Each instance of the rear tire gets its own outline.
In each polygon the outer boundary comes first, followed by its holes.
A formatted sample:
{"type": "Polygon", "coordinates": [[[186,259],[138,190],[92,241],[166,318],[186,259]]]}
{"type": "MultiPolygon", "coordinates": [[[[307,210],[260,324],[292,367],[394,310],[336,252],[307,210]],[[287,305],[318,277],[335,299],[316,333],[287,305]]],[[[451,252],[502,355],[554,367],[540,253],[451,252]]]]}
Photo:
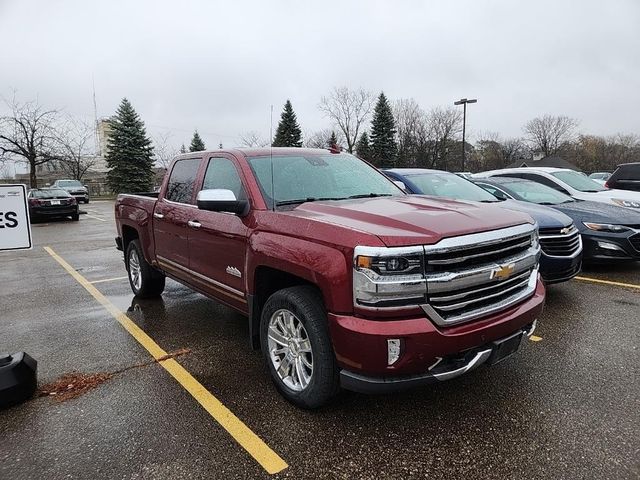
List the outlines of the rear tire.
{"type": "Polygon", "coordinates": [[[73,214],[71,217],[73,221],[79,221],[79,214],[75,213],[77,214],[73,214]]]}
{"type": "Polygon", "coordinates": [[[151,266],[145,259],[138,239],[131,241],[128,245],[126,250],[125,261],[130,285],[132,290],[135,295],[141,298],[149,298],[161,296],[165,286],[165,275],[151,266]]]}
{"type": "Polygon", "coordinates": [[[316,288],[311,286],[298,286],[280,290],[269,297],[262,311],[260,329],[261,345],[273,382],[280,393],[290,402],[304,409],[314,409],[326,405],[340,390],[337,364],[329,334],[326,311],[320,294],[316,288]]]}

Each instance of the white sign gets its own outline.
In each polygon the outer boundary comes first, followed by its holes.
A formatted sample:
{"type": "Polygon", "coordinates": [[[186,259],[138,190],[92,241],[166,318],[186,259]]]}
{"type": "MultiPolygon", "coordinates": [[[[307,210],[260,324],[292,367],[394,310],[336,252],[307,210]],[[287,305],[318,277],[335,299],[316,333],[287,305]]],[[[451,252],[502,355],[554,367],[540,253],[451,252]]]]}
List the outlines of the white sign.
{"type": "Polygon", "coordinates": [[[30,225],[27,198],[27,193],[25,185],[0,185],[0,251],[7,250],[29,249],[32,248],[31,226],[30,225]]]}

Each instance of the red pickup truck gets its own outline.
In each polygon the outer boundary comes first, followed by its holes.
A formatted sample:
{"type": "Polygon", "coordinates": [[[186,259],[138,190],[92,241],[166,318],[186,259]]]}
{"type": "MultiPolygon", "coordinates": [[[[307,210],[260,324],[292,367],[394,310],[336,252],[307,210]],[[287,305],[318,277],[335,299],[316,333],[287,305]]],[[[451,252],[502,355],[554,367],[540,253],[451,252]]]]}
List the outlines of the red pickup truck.
{"type": "Polygon", "coordinates": [[[247,150],[222,150],[184,154],[174,160],[157,195],[119,195],[115,204],[118,248],[123,251],[133,294],[146,297],[161,295],[166,275],[248,316],[248,334],[252,347],[262,349],[276,388],[291,402],[307,409],[323,405],[342,388],[363,392],[392,391],[457,377],[484,363],[493,364],[515,353],[523,337],[532,333],[543,306],[545,291],[538,274],[539,244],[536,226],[527,215],[493,206],[408,195],[371,165],[349,154],[320,149],[270,148],[247,150]]]}

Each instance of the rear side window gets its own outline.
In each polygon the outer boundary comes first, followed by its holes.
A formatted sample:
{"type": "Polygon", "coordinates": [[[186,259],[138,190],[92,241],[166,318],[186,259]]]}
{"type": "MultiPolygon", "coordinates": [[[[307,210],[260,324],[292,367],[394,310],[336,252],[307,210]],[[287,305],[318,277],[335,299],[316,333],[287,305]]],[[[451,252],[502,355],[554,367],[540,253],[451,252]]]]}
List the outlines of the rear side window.
{"type": "Polygon", "coordinates": [[[631,164],[623,165],[619,166],[613,174],[610,179],[611,181],[622,180],[640,180],[640,162],[635,164],[631,164]]]}
{"type": "Polygon", "coordinates": [[[244,200],[246,197],[238,171],[232,161],[227,158],[221,157],[210,159],[206,171],[202,189],[221,189],[232,190],[237,200],[244,200]]]}
{"type": "Polygon", "coordinates": [[[194,188],[198,170],[200,163],[200,159],[187,159],[180,160],[175,163],[169,178],[167,189],[165,196],[167,200],[179,203],[191,203],[192,196],[194,188]]]}

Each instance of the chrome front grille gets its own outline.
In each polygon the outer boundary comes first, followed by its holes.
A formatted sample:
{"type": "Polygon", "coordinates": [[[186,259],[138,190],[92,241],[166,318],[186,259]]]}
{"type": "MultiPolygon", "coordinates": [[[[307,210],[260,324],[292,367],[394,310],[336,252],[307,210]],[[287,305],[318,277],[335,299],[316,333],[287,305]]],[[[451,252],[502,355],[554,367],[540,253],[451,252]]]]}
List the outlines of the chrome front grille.
{"type": "Polygon", "coordinates": [[[546,255],[554,257],[575,257],[582,249],[581,236],[575,226],[571,225],[572,226],[560,229],[556,228],[552,229],[540,229],[540,242],[542,250],[546,255]]]}
{"type": "Polygon", "coordinates": [[[427,303],[422,307],[431,319],[440,326],[448,326],[470,321],[507,308],[531,296],[535,290],[538,272],[537,266],[540,253],[534,226],[527,224],[505,229],[445,239],[437,244],[425,247],[426,263],[427,303]]]}

